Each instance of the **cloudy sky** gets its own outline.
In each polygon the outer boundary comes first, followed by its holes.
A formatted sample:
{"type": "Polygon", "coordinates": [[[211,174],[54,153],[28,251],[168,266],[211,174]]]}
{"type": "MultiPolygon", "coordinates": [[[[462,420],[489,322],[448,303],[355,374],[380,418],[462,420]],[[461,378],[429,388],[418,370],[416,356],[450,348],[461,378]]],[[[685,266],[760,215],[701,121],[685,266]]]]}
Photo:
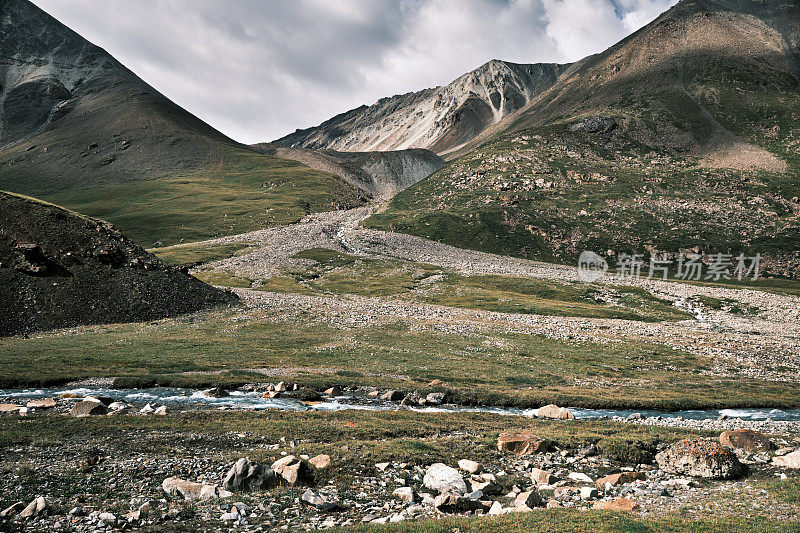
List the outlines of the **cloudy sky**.
{"type": "Polygon", "coordinates": [[[383,97],[445,84],[493,58],[519,62],[570,62],[601,51],[652,20],[678,0],[44,0],[33,0],[38,6],[107,51],[164,94],[235,139],[246,143],[273,140],[296,129],[315,125],[336,114],[383,97]]]}

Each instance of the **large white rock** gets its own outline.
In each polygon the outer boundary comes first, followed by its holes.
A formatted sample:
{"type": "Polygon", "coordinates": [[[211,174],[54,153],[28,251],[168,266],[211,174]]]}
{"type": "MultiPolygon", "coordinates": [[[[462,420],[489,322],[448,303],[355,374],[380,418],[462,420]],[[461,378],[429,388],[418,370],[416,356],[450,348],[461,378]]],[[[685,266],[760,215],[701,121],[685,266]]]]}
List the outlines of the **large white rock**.
{"type": "Polygon", "coordinates": [[[467,487],[463,478],[457,470],[442,463],[435,463],[428,468],[423,479],[424,486],[432,490],[443,492],[450,492],[462,495],[467,492],[467,487]]]}

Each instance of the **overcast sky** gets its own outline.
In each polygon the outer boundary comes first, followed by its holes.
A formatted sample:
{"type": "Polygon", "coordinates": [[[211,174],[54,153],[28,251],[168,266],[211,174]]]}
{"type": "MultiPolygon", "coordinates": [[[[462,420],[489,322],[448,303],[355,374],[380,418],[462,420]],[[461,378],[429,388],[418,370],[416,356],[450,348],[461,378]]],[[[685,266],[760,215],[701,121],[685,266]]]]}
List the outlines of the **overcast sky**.
{"type": "Polygon", "coordinates": [[[38,6],[108,52],[165,95],[238,141],[249,143],[272,140],[300,128],[316,125],[331,116],[384,97],[444,84],[494,58],[523,63],[544,62],[570,62],[601,51],[655,18],[678,0],[33,0],[38,6]]]}

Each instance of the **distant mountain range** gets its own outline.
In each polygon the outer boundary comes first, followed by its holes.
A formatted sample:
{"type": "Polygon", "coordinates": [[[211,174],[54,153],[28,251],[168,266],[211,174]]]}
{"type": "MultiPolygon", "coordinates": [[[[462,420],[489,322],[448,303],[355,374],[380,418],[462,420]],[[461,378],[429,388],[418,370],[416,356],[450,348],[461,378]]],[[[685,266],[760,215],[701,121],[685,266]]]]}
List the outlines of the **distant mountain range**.
{"type": "Polygon", "coordinates": [[[274,142],[287,147],[347,151],[379,151],[415,148],[426,148],[440,154],[445,154],[461,146],[501,119],[522,108],[555,83],[567,66],[554,64],[518,64],[496,60],[492,60],[445,86],[381,99],[371,106],[362,106],[334,117],[316,127],[297,131],[274,142]]]}

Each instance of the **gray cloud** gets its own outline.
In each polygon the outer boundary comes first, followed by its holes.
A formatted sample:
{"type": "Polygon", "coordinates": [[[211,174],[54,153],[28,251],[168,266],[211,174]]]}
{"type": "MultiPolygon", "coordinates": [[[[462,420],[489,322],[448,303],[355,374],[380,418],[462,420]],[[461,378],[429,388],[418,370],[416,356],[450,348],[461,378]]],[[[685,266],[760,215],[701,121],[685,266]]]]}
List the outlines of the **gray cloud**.
{"type": "Polygon", "coordinates": [[[167,96],[232,137],[248,143],[275,139],[300,127],[307,127],[359,105],[374,103],[378,98],[443,84],[493,58],[519,62],[569,62],[600,51],[652,20],[678,0],[225,0],[33,0],[40,7],[94,43],[102,47],[167,96]]]}

